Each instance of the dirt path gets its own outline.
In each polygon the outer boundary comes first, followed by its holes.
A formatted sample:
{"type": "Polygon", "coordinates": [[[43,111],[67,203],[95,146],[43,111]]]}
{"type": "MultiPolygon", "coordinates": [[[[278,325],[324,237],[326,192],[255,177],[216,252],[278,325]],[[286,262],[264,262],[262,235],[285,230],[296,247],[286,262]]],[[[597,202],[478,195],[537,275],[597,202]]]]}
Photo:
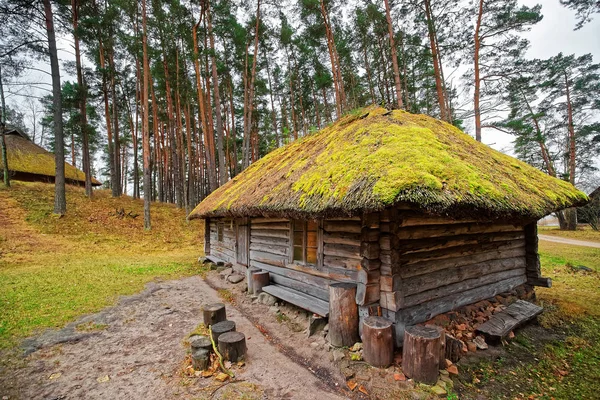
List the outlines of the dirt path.
{"type": "MultiPolygon", "coordinates": [[[[212,398],[215,381],[201,378],[185,379],[181,373],[187,351],[182,342],[201,320],[201,305],[220,301],[215,290],[211,288],[198,276],[183,279],[149,284],[143,293],[123,298],[116,306],[83,318],[58,331],[49,332],[25,342],[30,350],[43,346],[30,354],[24,366],[0,375],[0,397],[11,399],[159,399],[218,398],[237,384],[230,384],[212,398]],[[82,323],[105,328],[82,335],[74,327],[82,323]],[[78,341],[55,344],[74,339],[78,341]]],[[[246,366],[238,371],[236,378],[243,381],[246,398],[342,399],[341,393],[333,389],[335,385],[326,385],[312,373],[278,351],[247,318],[232,306],[228,305],[228,318],[236,322],[237,330],[246,334],[248,349],[246,366]]]]}
{"type": "Polygon", "coordinates": [[[576,246],[580,246],[596,248],[600,248],[600,242],[585,241],[565,238],[547,235],[538,235],[540,240],[548,241],[556,243],[572,245],[576,246]]]}

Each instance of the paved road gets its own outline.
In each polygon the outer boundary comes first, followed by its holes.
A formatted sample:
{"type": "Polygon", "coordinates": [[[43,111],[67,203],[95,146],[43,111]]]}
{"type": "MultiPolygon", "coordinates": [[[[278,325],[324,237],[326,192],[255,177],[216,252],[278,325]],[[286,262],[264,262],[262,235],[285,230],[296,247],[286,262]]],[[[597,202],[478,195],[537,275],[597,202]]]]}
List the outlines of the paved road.
{"type": "Polygon", "coordinates": [[[595,242],[564,238],[555,236],[545,235],[538,235],[539,239],[541,240],[558,243],[564,244],[568,244],[578,246],[590,247],[595,248],[600,248],[600,242],[595,242]]]}

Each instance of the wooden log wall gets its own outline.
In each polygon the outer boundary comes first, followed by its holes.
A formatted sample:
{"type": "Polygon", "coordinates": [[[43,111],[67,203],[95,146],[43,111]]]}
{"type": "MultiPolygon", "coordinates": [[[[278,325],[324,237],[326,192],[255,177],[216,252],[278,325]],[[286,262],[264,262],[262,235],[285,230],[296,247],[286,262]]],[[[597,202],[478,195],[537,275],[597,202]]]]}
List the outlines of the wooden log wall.
{"type": "Polygon", "coordinates": [[[507,223],[492,222],[480,223],[473,221],[455,221],[444,218],[427,216],[414,211],[389,209],[381,212],[380,243],[381,253],[380,304],[386,317],[396,322],[396,338],[399,346],[403,337],[404,327],[428,320],[434,316],[461,306],[494,296],[527,282],[525,228],[507,223]]]}
{"type": "Polygon", "coordinates": [[[526,264],[527,284],[534,286],[551,287],[552,283],[550,278],[541,277],[541,267],[538,249],[537,221],[526,225],[524,229],[525,233],[526,249],[526,264]]]}
{"type": "Polygon", "coordinates": [[[234,264],[236,261],[235,247],[236,237],[235,225],[232,219],[215,218],[210,220],[210,238],[209,242],[210,248],[210,255],[217,258],[222,261],[234,264]],[[223,241],[218,241],[218,225],[223,224],[223,241]]]}

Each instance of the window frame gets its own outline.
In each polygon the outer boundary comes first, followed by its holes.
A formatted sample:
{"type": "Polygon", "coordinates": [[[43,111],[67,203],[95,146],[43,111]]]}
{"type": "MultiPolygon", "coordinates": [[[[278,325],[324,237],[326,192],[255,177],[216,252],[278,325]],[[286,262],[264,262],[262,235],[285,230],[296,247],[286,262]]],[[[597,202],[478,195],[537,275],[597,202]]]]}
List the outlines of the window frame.
{"type": "Polygon", "coordinates": [[[290,239],[289,248],[289,263],[318,268],[323,267],[323,245],[322,224],[322,220],[316,220],[316,246],[316,263],[311,263],[307,262],[307,253],[308,245],[307,247],[308,231],[308,220],[292,219],[290,220],[289,241],[290,239]],[[296,230],[297,224],[302,224],[302,229],[301,231],[303,236],[302,247],[303,260],[294,260],[294,248],[299,246],[294,243],[294,236],[295,232],[301,232],[296,230]]]}

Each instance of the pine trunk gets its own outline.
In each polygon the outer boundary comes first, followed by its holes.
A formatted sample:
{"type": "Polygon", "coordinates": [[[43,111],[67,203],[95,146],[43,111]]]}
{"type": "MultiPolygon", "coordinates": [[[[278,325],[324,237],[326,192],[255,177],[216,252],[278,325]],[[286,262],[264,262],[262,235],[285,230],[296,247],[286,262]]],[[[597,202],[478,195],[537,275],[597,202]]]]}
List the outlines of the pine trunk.
{"type": "Polygon", "coordinates": [[[480,95],[480,86],[481,84],[479,62],[480,42],[480,36],[479,34],[482,20],[484,0],[480,0],[479,5],[479,9],[475,32],[474,41],[475,45],[474,52],[474,72],[475,76],[474,85],[474,106],[475,120],[476,140],[481,142],[481,133],[482,129],[481,124],[480,95]]]}
{"type": "Polygon", "coordinates": [[[442,120],[448,120],[445,97],[438,56],[433,18],[430,5],[430,0],[424,0],[430,45],[432,56],[438,101],[440,112],[440,116],[442,120]]]}
{"type": "Polygon", "coordinates": [[[402,94],[400,77],[397,56],[397,50],[395,44],[392,21],[391,16],[391,12],[389,4],[389,0],[384,0],[385,4],[386,11],[386,15],[391,51],[392,61],[394,73],[395,87],[396,91],[397,103],[398,108],[403,108],[402,94]]]}
{"type": "Polygon", "coordinates": [[[142,0],[142,14],[143,36],[142,34],[144,82],[143,80],[143,97],[142,101],[143,107],[143,169],[144,181],[143,185],[144,191],[144,226],[147,231],[151,229],[150,201],[152,193],[151,184],[152,186],[150,156],[149,114],[149,101],[148,96],[150,73],[147,45],[146,6],[146,0],[142,0]]]}

